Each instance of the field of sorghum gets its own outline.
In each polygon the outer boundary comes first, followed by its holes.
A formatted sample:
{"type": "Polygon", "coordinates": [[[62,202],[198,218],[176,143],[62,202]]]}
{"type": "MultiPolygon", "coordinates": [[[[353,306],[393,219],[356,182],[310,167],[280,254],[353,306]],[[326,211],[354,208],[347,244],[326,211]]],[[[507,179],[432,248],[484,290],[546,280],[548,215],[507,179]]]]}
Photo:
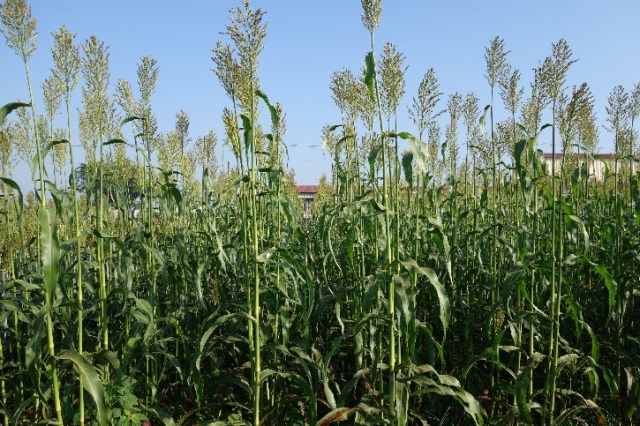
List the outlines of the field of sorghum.
{"type": "Polygon", "coordinates": [[[296,196],[292,174],[283,168],[285,123],[282,108],[259,89],[257,63],[266,29],[262,12],[246,3],[232,10],[224,40],[213,49],[213,70],[230,98],[221,118],[236,160],[234,168],[218,170],[214,153],[217,137],[213,132],[189,145],[189,116],[178,113],[174,132],[159,135],[150,100],[159,73],[155,59],[144,57],[138,67],[138,98],[127,81],[119,80],[114,94],[108,93],[108,48],[94,36],[79,46],[65,26],[54,33],[52,77],[41,84],[45,115],[38,115],[28,65],[36,47],[36,25],[26,0],[5,0],[0,7],[5,42],[24,62],[31,100],[7,104],[0,111],[2,197],[0,228],[0,415],[4,424],[206,424],[325,425],[342,421],[358,424],[526,424],[591,425],[638,424],[640,400],[640,201],[636,120],[640,115],[640,84],[628,93],[618,85],[607,100],[607,135],[614,141],[615,155],[605,160],[596,155],[599,134],[589,86],[564,87],[574,57],[567,43],[561,39],[537,70],[525,100],[519,72],[509,66],[503,40],[496,36],[486,49],[486,78],[493,96],[485,109],[474,94],[453,94],[443,101],[434,69],[427,72],[407,112],[417,129],[413,136],[394,127],[404,89],[404,56],[389,42],[377,53],[374,35],[381,18],[381,0],[362,0],[362,22],[372,35],[361,73],[342,70],[332,75],[330,90],[344,122],[323,128],[325,146],[334,158],[331,177],[322,181],[309,218],[304,216],[296,196]],[[81,75],[84,81],[79,122],[54,130],[52,120],[62,106],[66,118],[81,75]],[[18,157],[31,166],[35,191],[25,194],[11,177],[18,157]],[[537,144],[539,133],[551,138],[555,160],[548,167],[537,144]],[[511,118],[494,124],[494,94],[499,95],[511,118]],[[74,140],[82,142],[87,161],[74,163],[74,140]],[[258,125],[259,110],[271,120],[270,130],[258,125]],[[443,141],[438,123],[447,122],[443,141]]]}

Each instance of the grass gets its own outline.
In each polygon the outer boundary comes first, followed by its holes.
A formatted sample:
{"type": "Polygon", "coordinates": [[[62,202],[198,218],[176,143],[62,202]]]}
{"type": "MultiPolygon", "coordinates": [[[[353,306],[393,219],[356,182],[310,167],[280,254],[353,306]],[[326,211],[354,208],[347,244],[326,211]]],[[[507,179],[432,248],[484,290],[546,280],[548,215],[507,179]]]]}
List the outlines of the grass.
{"type": "MultiPolygon", "coordinates": [[[[222,118],[238,167],[217,171],[214,157],[202,161],[203,173],[196,178],[187,115],[178,113],[175,135],[158,135],[150,98],[157,76],[156,62],[147,56],[139,66],[139,99],[125,81],[118,84],[117,104],[127,113],[124,120],[114,118],[115,103],[104,89],[108,76],[108,50],[94,38],[79,47],[65,27],[55,33],[54,74],[67,108],[66,139],[49,143],[51,130],[40,133],[34,104],[10,103],[0,110],[1,139],[10,149],[27,133],[38,154],[33,180],[39,191],[25,194],[11,178],[12,168],[3,163],[2,240],[0,244],[1,416],[5,425],[44,422],[60,424],[295,424],[326,425],[342,421],[358,424],[638,424],[640,399],[639,295],[640,196],[633,135],[635,89],[627,98],[616,88],[610,99],[610,120],[618,151],[612,167],[601,179],[584,173],[570,146],[594,147],[593,101],[586,85],[568,95],[564,82],[573,57],[562,39],[537,71],[540,78],[525,103],[500,38],[492,40],[486,54],[491,101],[482,114],[475,94],[451,96],[446,106],[448,123],[443,145],[438,124],[440,93],[434,69],[428,71],[410,110],[419,138],[394,126],[403,92],[403,56],[389,43],[377,62],[375,32],[381,22],[381,2],[363,1],[363,23],[372,36],[361,79],[346,69],[333,75],[331,90],[345,121],[325,128],[325,138],[334,160],[331,183],[324,182],[309,219],[304,219],[291,176],[283,165],[285,125],[283,110],[260,90],[258,62],[266,29],[262,11],[245,3],[234,10],[223,41],[213,48],[215,72],[230,98],[222,118]],[[81,168],[74,164],[69,104],[81,71],[87,80],[78,138],[94,155],[81,168]],[[41,178],[52,165],[51,147],[68,146],[71,176],[69,188],[41,178]],[[541,135],[562,144],[563,162],[549,175],[537,142],[541,135]],[[493,124],[493,89],[501,89],[513,122],[493,124]],[[552,107],[552,126],[540,124],[541,110],[552,107]],[[462,163],[456,153],[459,137],[467,148],[462,163]],[[27,110],[32,120],[12,120],[14,113],[27,110]],[[171,153],[179,142],[181,155],[157,157],[153,152],[171,153]],[[271,131],[259,125],[261,104],[271,131]],[[133,142],[123,134],[133,128],[133,142]]],[[[26,66],[36,48],[28,4],[7,0],[2,4],[3,33],[26,66]]],[[[198,149],[215,146],[216,136],[209,133],[198,149]]]]}

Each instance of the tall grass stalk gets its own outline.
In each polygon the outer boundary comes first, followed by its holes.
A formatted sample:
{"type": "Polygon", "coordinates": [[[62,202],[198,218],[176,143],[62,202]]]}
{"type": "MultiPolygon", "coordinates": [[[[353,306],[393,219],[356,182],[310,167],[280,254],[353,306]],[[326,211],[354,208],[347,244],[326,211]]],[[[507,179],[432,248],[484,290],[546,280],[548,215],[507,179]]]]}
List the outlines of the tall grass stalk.
{"type": "Polygon", "coordinates": [[[375,101],[380,132],[380,138],[382,158],[382,200],[384,208],[384,228],[386,263],[384,269],[387,273],[386,283],[387,289],[389,332],[389,360],[388,364],[389,372],[389,386],[388,393],[390,418],[395,422],[396,414],[396,328],[395,305],[395,284],[392,278],[393,253],[392,249],[391,208],[397,214],[397,206],[391,206],[389,196],[389,178],[387,174],[388,156],[388,150],[385,144],[389,139],[384,129],[381,100],[376,69],[375,56],[375,31],[380,23],[382,8],[380,0],[362,0],[363,13],[362,18],[363,24],[370,34],[370,44],[371,50],[367,55],[365,62],[365,71],[370,89],[372,88],[375,101]]]}
{"type": "MultiPolygon", "coordinates": [[[[70,167],[71,196],[73,201],[74,219],[76,267],[77,307],[77,351],[81,356],[84,350],[83,339],[83,317],[84,313],[83,284],[83,272],[81,226],[76,173],[76,167],[74,159],[71,116],[70,109],[72,92],[77,86],[80,61],[79,48],[73,45],[74,36],[63,26],[58,31],[53,33],[55,45],[52,51],[55,67],[53,74],[59,85],[63,87],[67,121],[67,133],[70,167]]],[[[84,402],[83,375],[79,376],[79,411],[78,415],[80,424],[84,426],[84,402]]]]}
{"type": "MultiPolygon", "coordinates": [[[[45,169],[38,129],[37,116],[29,68],[29,61],[36,49],[36,20],[31,17],[31,8],[25,0],[9,0],[4,2],[0,9],[0,15],[4,29],[2,31],[8,46],[22,59],[29,93],[33,123],[34,142],[36,146],[37,163],[40,192],[40,208],[39,215],[40,235],[55,239],[55,225],[52,211],[47,211],[45,183],[45,169]]],[[[54,406],[58,424],[62,425],[62,409],[60,399],[60,385],[57,366],[53,329],[52,311],[54,294],[56,287],[53,281],[57,279],[57,264],[58,259],[54,254],[44,252],[42,258],[42,271],[46,281],[45,292],[47,307],[44,314],[46,324],[48,348],[53,385],[54,406]]],[[[52,248],[48,246],[44,248],[52,248]]]]}

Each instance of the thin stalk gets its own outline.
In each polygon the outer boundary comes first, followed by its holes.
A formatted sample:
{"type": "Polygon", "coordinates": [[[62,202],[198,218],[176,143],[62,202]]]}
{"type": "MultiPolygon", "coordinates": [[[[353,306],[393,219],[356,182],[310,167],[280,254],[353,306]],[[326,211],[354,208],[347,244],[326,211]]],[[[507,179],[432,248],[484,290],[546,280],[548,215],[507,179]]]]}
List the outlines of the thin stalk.
{"type": "MultiPolygon", "coordinates": [[[[77,261],[76,270],[77,298],[77,334],[78,354],[83,355],[83,316],[84,312],[83,308],[82,251],[82,242],[81,238],[79,204],[77,194],[77,187],[75,171],[75,167],[72,144],[70,104],[70,89],[67,85],[66,97],[65,98],[67,118],[67,136],[69,143],[69,154],[71,169],[71,186],[74,210],[74,223],[76,243],[76,257],[77,261]]],[[[84,399],[83,376],[79,375],[79,421],[81,426],[84,426],[84,399]]]]}
{"type": "MultiPolygon", "coordinates": [[[[387,280],[388,286],[388,313],[390,322],[389,341],[389,409],[391,418],[395,420],[396,414],[395,400],[396,398],[396,384],[395,369],[397,362],[396,355],[395,292],[395,285],[391,277],[391,265],[393,260],[390,210],[388,181],[386,167],[388,161],[387,156],[387,151],[384,145],[385,137],[376,67],[375,61],[371,61],[374,68],[373,77],[376,101],[376,105],[381,133],[383,184],[383,204],[385,208],[384,216],[384,220],[386,247],[386,263],[385,268],[388,274],[387,280]]],[[[370,33],[371,49],[373,57],[375,58],[375,49],[374,34],[372,30],[370,33]]]]}
{"type": "MultiPolygon", "coordinates": [[[[102,334],[102,348],[109,351],[108,313],[107,306],[107,293],[105,267],[104,240],[100,236],[97,240],[97,256],[98,274],[100,293],[100,303],[102,334]]],[[[103,142],[102,129],[100,129],[98,137],[99,151],[98,174],[98,178],[97,223],[97,230],[101,236],[103,233],[104,209],[103,183],[103,142]]]]}
{"type": "Polygon", "coordinates": [[[556,175],[556,147],[555,134],[556,112],[556,100],[553,98],[552,107],[552,173],[551,180],[552,192],[551,225],[551,270],[550,325],[549,354],[547,374],[545,384],[545,393],[546,397],[545,406],[549,406],[548,413],[548,424],[551,425],[553,421],[553,415],[555,408],[555,399],[557,359],[558,352],[555,346],[557,329],[558,327],[556,314],[557,310],[556,303],[558,303],[557,272],[557,211],[557,203],[556,201],[557,193],[555,181],[556,175]]]}
{"type": "MultiPolygon", "coordinates": [[[[24,64],[31,103],[34,132],[38,162],[39,177],[40,185],[40,208],[46,210],[45,174],[44,167],[44,163],[41,150],[37,122],[37,116],[30,75],[28,62],[25,58],[24,64]]],[[[53,334],[53,328],[51,314],[51,309],[47,309],[45,313],[45,318],[47,325],[47,334],[49,354],[51,358],[51,362],[54,399],[54,405],[58,424],[63,425],[61,404],[59,387],[60,388],[55,357],[55,348],[53,334]]],[[[40,247],[37,252],[40,253],[40,247]]]]}
{"type": "MultiPolygon", "coordinates": [[[[255,323],[253,357],[253,378],[252,382],[254,426],[260,426],[261,396],[260,376],[261,374],[261,344],[260,321],[261,312],[260,295],[260,284],[259,265],[258,261],[259,253],[258,224],[257,219],[256,162],[255,138],[254,125],[256,116],[254,96],[255,90],[255,85],[254,76],[251,75],[251,101],[250,118],[251,125],[249,136],[251,145],[250,154],[250,203],[252,240],[253,284],[253,315],[255,323]]],[[[250,66],[253,70],[253,59],[250,66]]]]}

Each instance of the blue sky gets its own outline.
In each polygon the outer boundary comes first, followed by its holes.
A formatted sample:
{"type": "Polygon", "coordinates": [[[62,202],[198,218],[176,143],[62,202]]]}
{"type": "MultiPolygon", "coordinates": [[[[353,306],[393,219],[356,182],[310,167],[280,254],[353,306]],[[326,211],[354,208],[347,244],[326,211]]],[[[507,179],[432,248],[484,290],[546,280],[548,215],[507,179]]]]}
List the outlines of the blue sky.
{"type": "MultiPolygon", "coordinates": [[[[435,68],[443,95],[442,107],[449,93],[474,91],[483,105],[489,104],[489,88],[485,79],[484,49],[496,35],[504,38],[511,65],[521,70],[526,97],[534,68],[551,52],[551,44],[565,37],[579,61],[571,67],[567,81],[568,88],[586,81],[594,93],[600,128],[600,145],[603,152],[611,150],[611,135],[604,130],[606,98],[618,83],[629,90],[640,81],[639,30],[640,3],[636,0],[472,1],[383,0],[382,22],[375,36],[378,52],[386,41],[394,42],[407,59],[406,93],[401,106],[399,130],[416,132],[406,113],[406,106],[416,94],[419,82],[428,68],[435,68]]],[[[98,2],[82,0],[32,0],[33,15],[38,19],[38,48],[30,65],[34,84],[37,88],[50,73],[52,32],[64,24],[77,35],[76,42],[81,43],[93,34],[110,46],[110,64],[112,88],[118,78],[129,79],[135,87],[137,64],[142,56],[150,55],[157,60],[160,70],[158,87],[151,101],[162,133],[173,129],[175,115],[181,108],[189,114],[193,139],[212,129],[224,140],[220,118],[223,107],[230,105],[212,71],[211,51],[217,40],[229,41],[222,33],[229,22],[229,9],[241,4],[240,0],[228,0],[171,2],[163,0],[114,0],[98,2]]],[[[329,88],[330,74],[346,66],[358,73],[369,46],[369,36],[360,21],[361,7],[358,0],[253,0],[251,6],[265,10],[268,27],[259,70],[262,89],[273,102],[279,101],[283,106],[287,122],[285,141],[289,146],[289,166],[295,170],[298,183],[311,185],[330,170],[330,159],[320,148],[322,125],[340,123],[339,110],[334,106],[329,88]]],[[[1,104],[29,98],[21,60],[3,44],[0,51],[3,76],[0,80],[1,104]]],[[[13,175],[21,182],[28,182],[27,165],[13,175]]],[[[496,106],[496,120],[504,118],[506,114],[499,101],[496,106]]],[[[233,161],[229,152],[219,154],[219,163],[233,161]]],[[[80,105],[80,89],[75,93],[75,109],[80,105]]],[[[38,112],[44,113],[38,89],[38,112]]],[[[60,113],[57,124],[63,126],[64,118],[60,113]]],[[[548,148],[548,142],[542,138],[542,149],[548,148]]]]}

